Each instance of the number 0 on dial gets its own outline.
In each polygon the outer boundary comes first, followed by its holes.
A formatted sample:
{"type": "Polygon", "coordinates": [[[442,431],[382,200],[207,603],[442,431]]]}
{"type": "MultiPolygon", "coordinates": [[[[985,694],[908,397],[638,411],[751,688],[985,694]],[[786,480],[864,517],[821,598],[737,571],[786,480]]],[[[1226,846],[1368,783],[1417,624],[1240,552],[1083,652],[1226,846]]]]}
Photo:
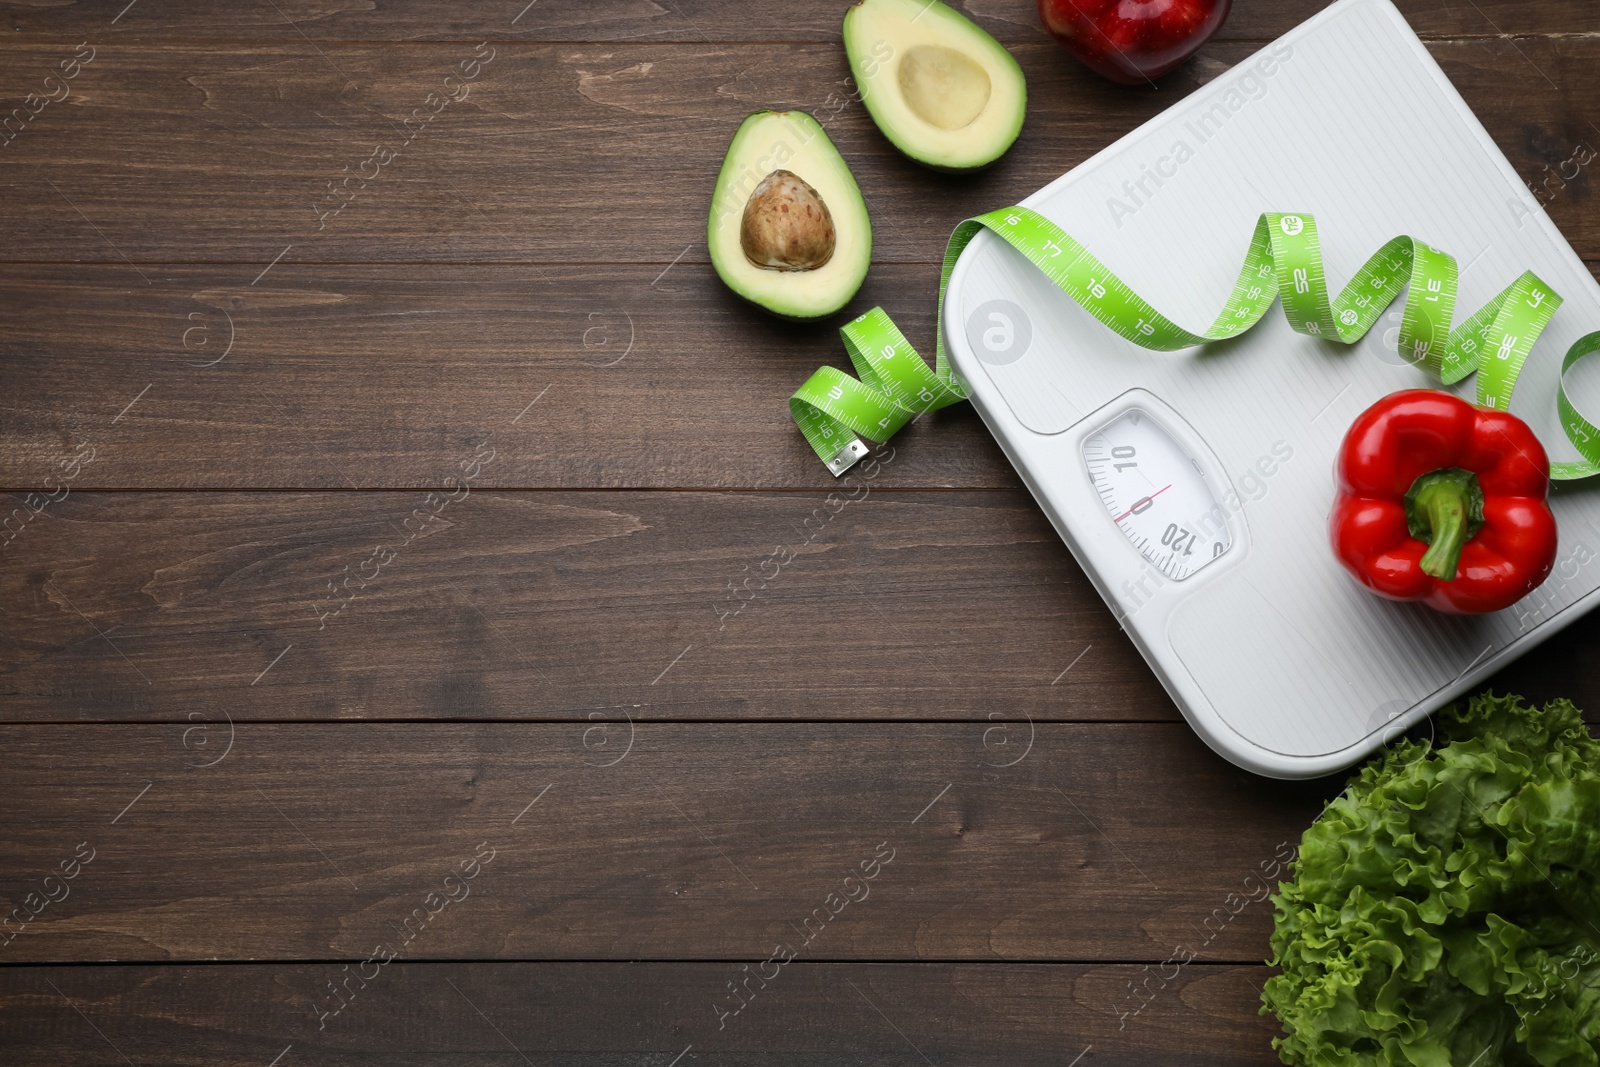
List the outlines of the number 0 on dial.
{"type": "Polygon", "coordinates": [[[1183,580],[1223,555],[1232,545],[1227,519],[1196,463],[1148,413],[1131,408],[1085,440],[1082,451],[1088,474],[1115,524],[1151,565],[1173,580],[1183,580]]]}

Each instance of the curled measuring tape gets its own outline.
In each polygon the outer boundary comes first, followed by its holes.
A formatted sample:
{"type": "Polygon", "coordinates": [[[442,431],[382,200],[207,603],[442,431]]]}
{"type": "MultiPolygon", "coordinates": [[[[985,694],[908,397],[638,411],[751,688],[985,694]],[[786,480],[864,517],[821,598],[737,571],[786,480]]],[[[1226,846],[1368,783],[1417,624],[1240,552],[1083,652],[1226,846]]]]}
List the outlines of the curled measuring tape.
{"type": "MultiPolygon", "coordinates": [[[[1118,335],[1149,350],[1171,351],[1237,336],[1260,321],[1278,297],[1293,330],[1348,345],[1363,338],[1402,289],[1408,286],[1398,345],[1439,381],[1451,385],[1477,370],[1477,403],[1504,411],[1528,353],[1562,301],[1558,294],[1528,271],[1452,331],[1459,272],[1454,256],[1407,236],[1395,237],[1378,250],[1336,297],[1330,299],[1314,219],[1310,214],[1265,213],[1259,218],[1236,283],[1217,320],[1202,333],[1193,333],[1161,315],[1062,229],[1038,213],[1016,205],[968,219],[955,228],[945,251],[939,291],[940,314],[951,273],[962,250],[983,228],[993,232],[1022,253],[1083,308],[1118,335]]],[[[809,444],[837,477],[868,452],[860,437],[881,443],[922,413],[967,399],[966,387],[948,365],[941,324],[936,330],[936,364],[931,370],[883,310],[875,308],[842,327],[843,343],[859,378],[832,367],[819,368],[790,399],[790,411],[809,444]]],[[[1600,349],[1600,330],[1580,338],[1564,356],[1557,399],[1560,425],[1584,460],[1551,463],[1551,478],[1569,480],[1600,474],[1600,429],[1577,411],[1564,390],[1566,373],[1579,359],[1600,349]]]]}

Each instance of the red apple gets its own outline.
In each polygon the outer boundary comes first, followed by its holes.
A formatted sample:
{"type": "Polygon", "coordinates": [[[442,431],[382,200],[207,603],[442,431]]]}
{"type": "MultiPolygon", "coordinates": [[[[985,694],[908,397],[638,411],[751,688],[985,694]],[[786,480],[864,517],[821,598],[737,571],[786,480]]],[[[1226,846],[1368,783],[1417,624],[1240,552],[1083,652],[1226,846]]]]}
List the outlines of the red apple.
{"type": "Polygon", "coordinates": [[[1230,12],[1231,0],[1038,0],[1039,12],[1046,30],[1094,71],[1115,82],[1131,85],[1146,84],[1182,63],[1215,33],[1230,12]]]}

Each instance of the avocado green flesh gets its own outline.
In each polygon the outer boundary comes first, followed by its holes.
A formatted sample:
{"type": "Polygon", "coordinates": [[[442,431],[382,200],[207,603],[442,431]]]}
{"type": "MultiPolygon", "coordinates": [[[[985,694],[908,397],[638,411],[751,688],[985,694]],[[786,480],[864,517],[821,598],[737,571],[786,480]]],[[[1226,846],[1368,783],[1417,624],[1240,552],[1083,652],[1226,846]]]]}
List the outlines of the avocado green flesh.
{"type": "Polygon", "coordinates": [[[1026,105],[1026,85],[1020,68],[1010,54],[984,30],[938,0],[861,0],[844,16],[843,37],[852,72],[865,105],[880,130],[907,156],[935,169],[960,171],[985,166],[1002,156],[1020,133],[1026,105]]]}
{"type": "Polygon", "coordinates": [[[871,258],[871,228],[865,202],[849,169],[817,121],[805,113],[761,111],[747,117],[733,137],[717,180],[708,220],[707,238],[711,261],[719,276],[735,293],[780,316],[801,319],[821,317],[839,310],[855,295],[864,280],[871,258]],[[833,226],[833,247],[825,262],[813,269],[774,269],[753,263],[741,241],[741,227],[752,195],[773,171],[787,171],[805,183],[825,205],[833,226]]]}

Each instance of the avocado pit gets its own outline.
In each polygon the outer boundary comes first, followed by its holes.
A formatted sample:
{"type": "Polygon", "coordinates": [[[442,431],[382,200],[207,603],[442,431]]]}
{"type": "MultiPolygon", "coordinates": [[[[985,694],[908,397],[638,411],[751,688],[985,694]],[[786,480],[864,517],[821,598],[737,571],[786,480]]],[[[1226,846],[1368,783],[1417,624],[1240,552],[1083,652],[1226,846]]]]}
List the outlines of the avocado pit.
{"type": "Polygon", "coordinates": [[[803,271],[819,269],[830,260],[835,250],[837,238],[833,218],[822,198],[812,186],[790,171],[779,169],[771,172],[755,187],[745,206],[740,227],[740,244],[748,261],[758,268],[781,271],[803,271]]]}

